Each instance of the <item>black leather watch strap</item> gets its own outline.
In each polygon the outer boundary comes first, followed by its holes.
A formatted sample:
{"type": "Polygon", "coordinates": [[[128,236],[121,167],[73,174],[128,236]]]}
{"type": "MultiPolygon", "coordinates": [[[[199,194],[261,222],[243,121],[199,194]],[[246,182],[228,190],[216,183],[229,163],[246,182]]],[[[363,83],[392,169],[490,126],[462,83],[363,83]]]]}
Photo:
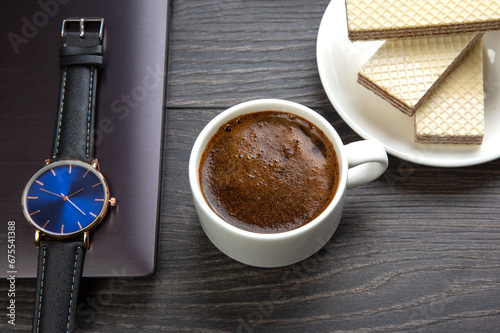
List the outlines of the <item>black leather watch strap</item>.
{"type": "MultiPolygon", "coordinates": [[[[103,65],[102,30],[103,19],[68,19],[64,21],[62,30],[63,44],[60,50],[60,63],[62,75],[60,96],[55,135],[51,157],[52,160],[62,160],[73,159],[91,163],[94,157],[94,131],[97,75],[99,70],[103,65]],[[87,25],[97,24],[97,29],[87,29],[87,25]]],[[[54,240],[44,239],[39,241],[38,277],[37,282],[35,308],[33,326],[33,332],[48,332],[52,333],[63,332],[73,332],[79,285],[81,278],[86,249],[83,240],[54,240]]]]}
{"type": "Polygon", "coordinates": [[[62,332],[72,332],[73,328],[77,302],[77,298],[84,260],[85,250],[83,241],[66,241],[55,240],[51,241],[40,241],[39,246],[38,271],[33,329],[33,333],[38,333],[49,332],[53,333],[62,332]]]}
{"type": "MultiPolygon", "coordinates": [[[[63,44],[60,51],[61,81],[59,107],[56,122],[56,128],[51,156],[52,160],[62,160],[73,159],[80,160],[90,163],[94,157],[94,134],[96,91],[98,71],[103,65],[102,30],[92,31],[86,31],[82,34],[85,21],[74,20],[77,27],[81,24],[80,29],[68,29],[63,32],[63,44]]],[[[95,19],[89,22],[94,23],[95,19]]]]}

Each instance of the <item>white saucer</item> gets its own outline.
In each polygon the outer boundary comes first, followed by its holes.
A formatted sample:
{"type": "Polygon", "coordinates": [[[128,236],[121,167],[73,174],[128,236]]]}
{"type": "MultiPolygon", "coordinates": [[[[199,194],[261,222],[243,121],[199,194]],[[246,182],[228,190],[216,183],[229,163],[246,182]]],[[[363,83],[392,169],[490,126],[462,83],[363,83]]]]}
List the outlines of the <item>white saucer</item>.
{"type": "Polygon", "coordinates": [[[380,41],[360,42],[351,42],[347,36],[346,12],[344,0],[332,0],[324,14],[318,33],[317,44],[317,60],[320,77],[326,93],[337,112],[349,126],[363,138],[376,140],[384,145],[388,153],[408,161],[431,166],[446,167],[458,167],[474,165],[500,158],[500,59],[496,60],[495,56],[500,57],[500,31],[486,33],[483,38],[484,64],[485,118],[485,137],[481,146],[416,144],[414,140],[413,119],[403,114],[387,102],[357,83],[357,74],[361,67],[375,52],[384,43],[380,41]]]}

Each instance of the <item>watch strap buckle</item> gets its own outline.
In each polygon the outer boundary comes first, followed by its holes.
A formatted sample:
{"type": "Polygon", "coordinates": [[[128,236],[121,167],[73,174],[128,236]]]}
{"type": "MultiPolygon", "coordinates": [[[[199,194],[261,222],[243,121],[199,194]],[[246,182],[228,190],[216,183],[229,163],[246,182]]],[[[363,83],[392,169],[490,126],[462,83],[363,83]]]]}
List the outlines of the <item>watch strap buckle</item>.
{"type": "Polygon", "coordinates": [[[82,39],[85,35],[86,30],[85,27],[86,22],[98,22],[100,23],[99,28],[99,37],[102,42],[104,19],[102,18],[69,18],[63,20],[61,32],[61,36],[64,37],[68,28],[68,23],[72,22],[76,22],[79,23],[79,28],[80,36],[82,39]]]}

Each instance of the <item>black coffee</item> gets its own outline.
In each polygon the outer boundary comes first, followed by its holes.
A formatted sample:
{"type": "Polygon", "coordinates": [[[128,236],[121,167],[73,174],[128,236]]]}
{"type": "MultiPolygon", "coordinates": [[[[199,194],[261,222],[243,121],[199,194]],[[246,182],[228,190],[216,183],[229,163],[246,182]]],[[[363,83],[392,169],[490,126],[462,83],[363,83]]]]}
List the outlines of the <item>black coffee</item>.
{"type": "Polygon", "coordinates": [[[199,172],[200,182],[205,199],[214,212],[227,222],[241,229],[261,233],[275,233],[295,229],[313,220],[327,207],[334,197],[338,183],[339,171],[338,161],[333,145],[323,132],[303,118],[283,112],[271,111],[263,111],[242,116],[224,124],[211,139],[202,156],[199,172]]]}

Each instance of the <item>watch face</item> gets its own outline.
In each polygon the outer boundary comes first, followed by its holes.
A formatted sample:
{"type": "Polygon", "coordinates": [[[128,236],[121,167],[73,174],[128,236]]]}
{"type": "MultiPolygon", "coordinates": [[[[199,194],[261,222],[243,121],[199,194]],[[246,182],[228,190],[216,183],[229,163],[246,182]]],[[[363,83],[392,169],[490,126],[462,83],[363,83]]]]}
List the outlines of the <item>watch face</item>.
{"type": "Polygon", "coordinates": [[[29,181],[23,193],[22,201],[24,214],[30,223],[44,233],[58,237],[69,236],[91,229],[101,221],[105,214],[108,206],[109,194],[106,183],[102,175],[91,166],[79,161],[59,161],[47,165],[38,171],[29,181]]]}

